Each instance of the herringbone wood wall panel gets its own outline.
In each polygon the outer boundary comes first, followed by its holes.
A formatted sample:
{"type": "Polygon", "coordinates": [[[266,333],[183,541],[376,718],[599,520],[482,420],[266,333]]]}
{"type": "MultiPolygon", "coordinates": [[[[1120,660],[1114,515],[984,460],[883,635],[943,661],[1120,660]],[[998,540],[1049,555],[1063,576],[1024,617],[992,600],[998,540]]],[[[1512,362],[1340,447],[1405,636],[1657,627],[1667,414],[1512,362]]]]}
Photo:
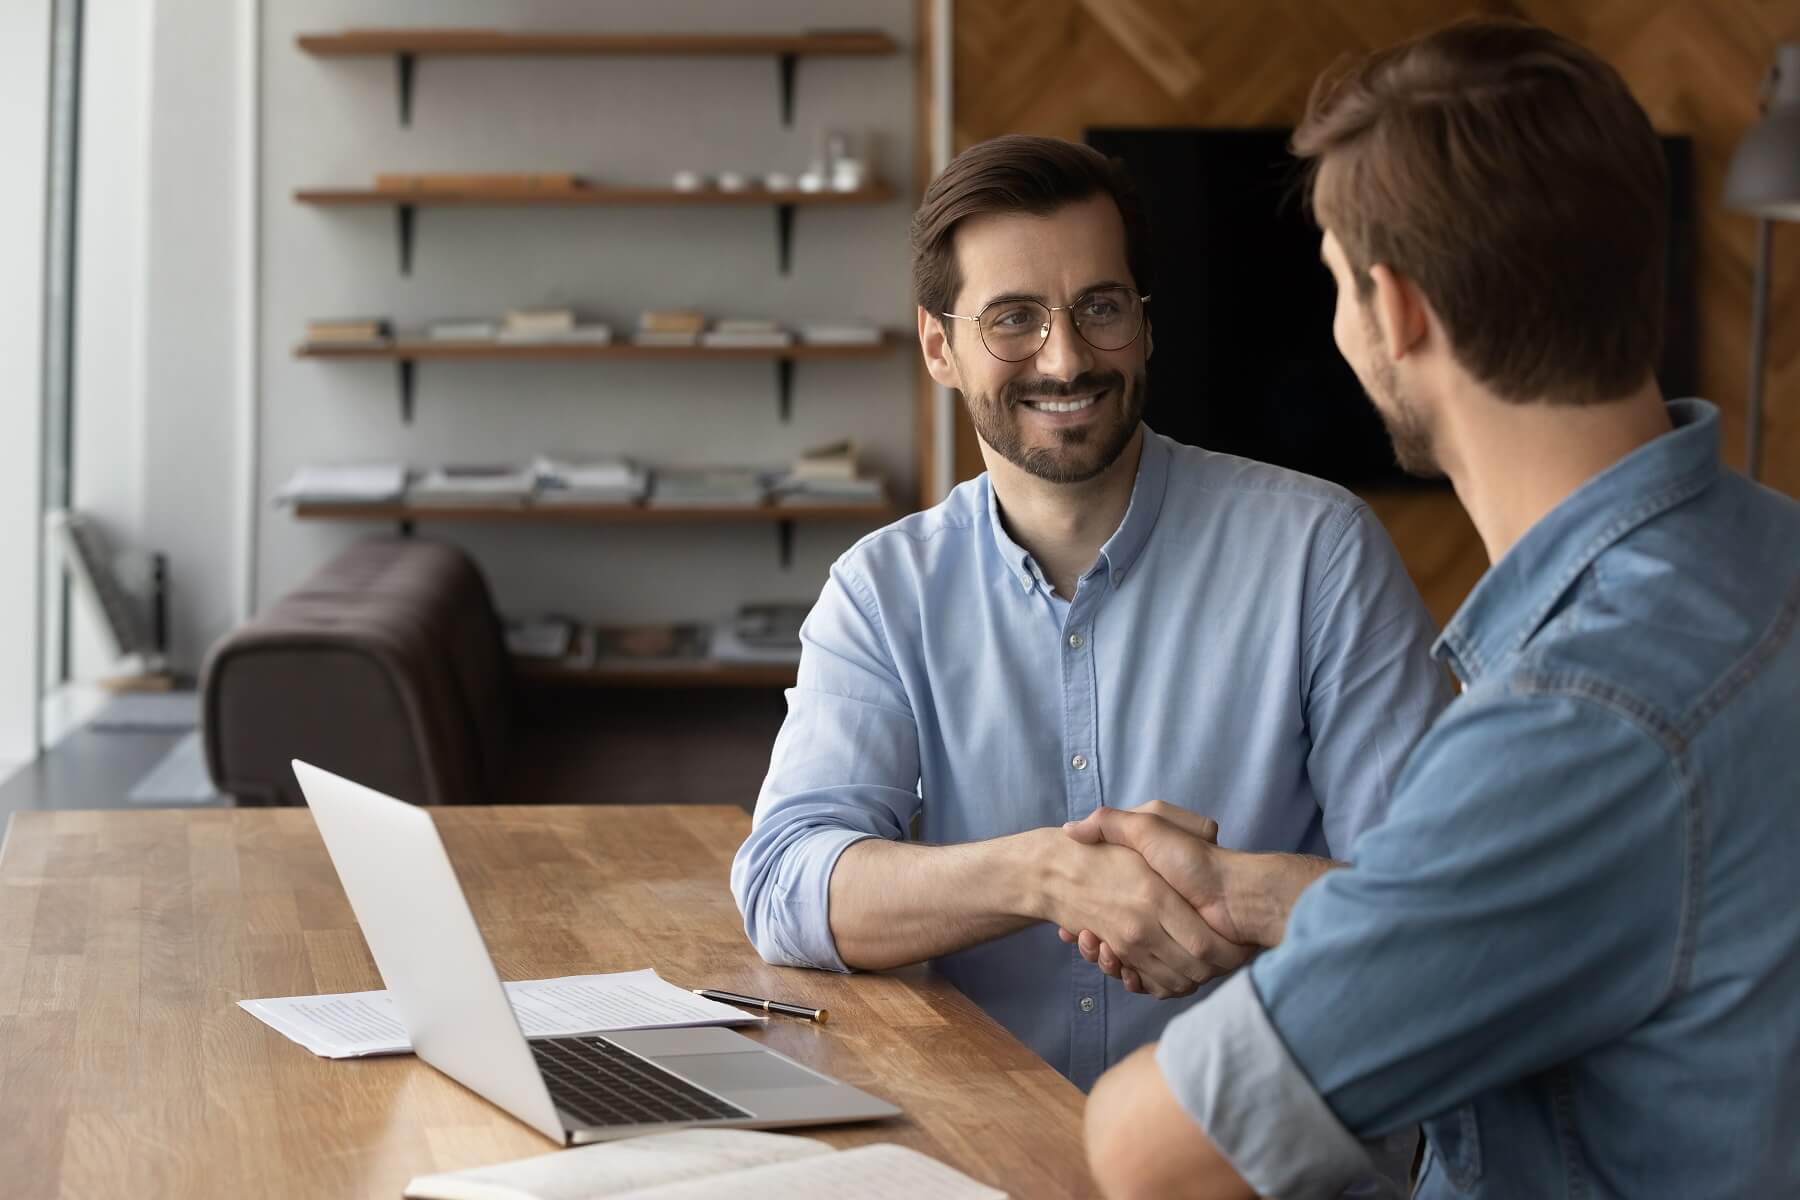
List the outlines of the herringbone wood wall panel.
{"type": "MultiPolygon", "coordinates": [[[[1700,353],[1703,393],[1723,408],[1727,461],[1742,464],[1754,223],[1718,204],[1730,152],[1758,114],[1757,88],[1778,43],[1800,39],[1800,0],[1539,0],[1478,4],[1421,0],[958,0],[953,33],[956,148],[1002,133],[1030,131],[1079,139],[1090,125],[1290,125],[1300,118],[1312,80],[1340,55],[1378,48],[1475,12],[1504,13],[1539,22],[1593,48],[1620,69],[1660,130],[1694,138],[1699,226],[1700,353]]],[[[1776,227],[1763,478],[1791,495],[1800,495],[1800,224],[1776,227]]],[[[1486,564],[1461,511],[1446,497],[1375,497],[1436,617],[1446,620],[1486,564]]],[[[979,470],[965,424],[957,464],[966,474],[979,470]]]]}

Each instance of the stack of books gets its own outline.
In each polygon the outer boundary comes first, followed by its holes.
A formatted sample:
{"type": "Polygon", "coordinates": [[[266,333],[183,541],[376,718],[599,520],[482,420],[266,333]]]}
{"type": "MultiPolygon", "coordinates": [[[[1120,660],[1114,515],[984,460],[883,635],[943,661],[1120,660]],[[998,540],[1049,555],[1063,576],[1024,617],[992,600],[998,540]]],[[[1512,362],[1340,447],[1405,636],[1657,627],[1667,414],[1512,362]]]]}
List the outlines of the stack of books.
{"type": "Polygon", "coordinates": [[[642,500],[648,488],[648,473],[641,467],[621,457],[581,462],[541,456],[533,464],[537,485],[535,500],[538,505],[555,506],[634,504],[642,500]]]}
{"type": "Polygon", "coordinates": [[[428,340],[449,341],[491,341],[499,334],[499,324],[490,318],[450,318],[429,322],[424,331],[428,340]]]}
{"type": "Polygon", "coordinates": [[[801,654],[800,627],[811,609],[804,603],[752,603],[741,606],[735,615],[720,622],[712,631],[711,655],[714,661],[732,663],[798,663],[801,654]]]}
{"type": "Polygon", "coordinates": [[[700,336],[701,345],[715,348],[784,347],[793,344],[793,334],[779,327],[774,320],[736,318],[718,320],[711,329],[700,336]]]}
{"type": "Polygon", "coordinates": [[[763,504],[768,497],[768,483],[764,472],[753,468],[725,467],[677,468],[659,468],[654,473],[649,502],[652,506],[673,508],[752,507],[763,504]]]}
{"type": "Polygon", "coordinates": [[[801,340],[808,345],[831,346],[858,346],[879,344],[882,339],[882,331],[874,325],[845,323],[806,324],[800,328],[801,340]]]}
{"type": "Polygon", "coordinates": [[[532,499],[536,489],[537,474],[529,467],[486,465],[447,465],[430,469],[407,490],[408,503],[419,506],[464,507],[503,507],[522,506],[532,499]]]}
{"type": "Polygon", "coordinates": [[[509,653],[516,657],[544,660],[562,660],[567,658],[576,647],[576,624],[570,618],[552,615],[525,617],[508,617],[504,622],[504,638],[509,653]]]}
{"type": "Polygon", "coordinates": [[[603,345],[611,343],[611,328],[603,323],[579,323],[572,308],[513,310],[506,313],[497,335],[500,342],[519,343],[552,342],[557,343],[578,342],[603,345]]]}
{"type": "Polygon", "coordinates": [[[705,324],[705,316],[699,312],[686,310],[647,310],[640,314],[637,332],[634,339],[637,344],[649,346],[697,346],[705,324]]]}
{"type": "Polygon", "coordinates": [[[358,505],[392,503],[398,501],[406,491],[408,471],[405,465],[392,463],[353,464],[304,466],[297,470],[277,494],[277,503],[308,505],[358,505]]]}
{"type": "Polygon", "coordinates": [[[858,451],[855,441],[845,440],[805,450],[775,483],[773,489],[782,504],[803,506],[854,503],[879,503],[884,497],[884,484],[879,477],[862,475],[858,463],[858,451]]]}
{"type": "Polygon", "coordinates": [[[616,626],[596,626],[590,631],[594,664],[606,666],[667,667],[696,667],[704,664],[708,658],[710,630],[706,626],[692,623],[671,623],[655,625],[616,626]]]}
{"type": "Polygon", "coordinates": [[[388,320],[379,318],[348,318],[344,319],[322,319],[309,321],[307,325],[307,343],[317,345],[352,346],[384,344],[388,339],[391,331],[388,320]]]}

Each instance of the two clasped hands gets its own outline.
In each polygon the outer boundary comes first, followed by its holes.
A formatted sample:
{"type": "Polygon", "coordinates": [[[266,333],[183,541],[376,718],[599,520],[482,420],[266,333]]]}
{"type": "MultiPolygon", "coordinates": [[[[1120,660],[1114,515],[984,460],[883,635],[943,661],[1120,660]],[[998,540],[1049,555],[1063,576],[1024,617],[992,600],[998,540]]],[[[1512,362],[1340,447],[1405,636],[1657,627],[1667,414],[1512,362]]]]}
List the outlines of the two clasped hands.
{"type": "Polygon", "coordinates": [[[1055,916],[1063,941],[1076,945],[1083,957],[1132,991],[1164,999],[1189,995],[1205,982],[1239,968],[1262,949],[1280,943],[1291,906],[1305,886],[1336,863],[1300,855],[1251,853],[1219,847],[1216,821],[1159,800],[1128,810],[1103,807],[1060,830],[1069,840],[1102,850],[1104,858],[1084,857],[1097,885],[1111,890],[1111,897],[1091,896],[1082,915],[1055,916]]]}

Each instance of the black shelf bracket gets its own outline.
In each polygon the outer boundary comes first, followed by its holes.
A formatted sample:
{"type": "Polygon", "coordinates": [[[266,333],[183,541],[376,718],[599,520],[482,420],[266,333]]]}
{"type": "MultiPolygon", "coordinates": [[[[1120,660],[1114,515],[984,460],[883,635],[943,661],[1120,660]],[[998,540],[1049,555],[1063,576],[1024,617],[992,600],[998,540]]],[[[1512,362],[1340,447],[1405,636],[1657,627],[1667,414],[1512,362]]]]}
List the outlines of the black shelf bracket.
{"type": "Polygon", "coordinates": [[[776,206],[778,257],[779,272],[783,275],[790,274],[792,239],[796,205],[783,203],[776,206]]]}
{"type": "Polygon", "coordinates": [[[396,208],[399,262],[399,267],[401,275],[410,275],[412,263],[416,221],[416,207],[411,204],[400,204],[396,208]]]}
{"type": "Polygon", "coordinates": [[[398,90],[398,102],[399,122],[402,127],[410,127],[416,64],[416,56],[411,53],[401,53],[396,55],[395,61],[398,90]]]}
{"type": "Polygon", "coordinates": [[[416,361],[408,357],[397,360],[400,417],[403,424],[409,425],[413,422],[416,375],[416,361]]]}
{"type": "Polygon", "coordinates": [[[795,522],[791,519],[784,519],[777,522],[777,528],[780,562],[782,568],[787,569],[792,566],[795,532],[795,522]]]}
{"type": "Polygon", "coordinates": [[[779,419],[784,423],[789,422],[792,418],[794,362],[791,358],[781,358],[776,361],[776,374],[778,409],[779,419]]]}
{"type": "Polygon", "coordinates": [[[784,127],[791,127],[793,123],[794,98],[798,61],[798,55],[790,52],[779,55],[779,66],[781,93],[782,121],[784,127]]]}

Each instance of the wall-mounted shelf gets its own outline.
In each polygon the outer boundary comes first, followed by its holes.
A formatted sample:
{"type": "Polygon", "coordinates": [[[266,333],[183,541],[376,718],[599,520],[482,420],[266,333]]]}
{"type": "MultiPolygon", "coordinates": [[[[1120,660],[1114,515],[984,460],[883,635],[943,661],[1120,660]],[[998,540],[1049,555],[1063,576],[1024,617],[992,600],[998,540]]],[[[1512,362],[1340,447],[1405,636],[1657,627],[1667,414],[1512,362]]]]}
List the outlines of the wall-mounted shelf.
{"type": "Polygon", "coordinates": [[[894,40],[881,32],[850,31],[809,33],[794,35],[692,34],[514,33],[493,29],[361,29],[335,33],[299,35],[295,41],[302,51],[320,57],[393,57],[396,64],[400,124],[409,126],[417,61],[421,57],[651,56],[664,57],[725,57],[774,56],[779,66],[783,125],[791,125],[798,60],[803,57],[868,57],[892,55],[899,48],[894,40]]]}
{"type": "Polygon", "coordinates": [[[442,190],[407,190],[340,188],[301,188],[293,193],[296,203],[329,207],[391,207],[396,211],[400,273],[410,274],[418,208],[426,207],[497,208],[524,207],[672,206],[774,207],[776,213],[778,262],[783,275],[789,271],[794,214],[797,207],[871,205],[888,202],[896,195],[890,185],[877,181],[855,191],[770,191],[765,189],[680,191],[672,188],[602,186],[532,190],[513,188],[442,190]]]}
{"type": "Polygon", "coordinates": [[[755,505],[708,507],[657,507],[644,504],[481,506],[417,505],[402,503],[339,505],[297,504],[292,512],[297,519],[309,520],[394,522],[403,534],[411,534],[418,522],[572,524],[641,524],[645,525],[773,523],[777,528],[782,566],[791,564],[794,527],[797,523],[848,522],[883,525],[899,516],[891,502],[874,503],[785,505],[770,503],[755,505]]]}
{"type": "Polygon", "coordinates": [[[705,662],[636,666],[609,663],[589,666],[571,667],[555,662],[514,658],[514,668],[520,678],[538,685],[605,688],[785,688],[795,686],[798,668],[790,664],[705,662]]]}
{"type": "Polygon", "coordinates": [[[792,416],[793,364],[800,361],[863,360],[887,356],[899,342],[893,334],[884,334],[880,342],[866,345],[795,345],[780,347],[643,346],[627,343],[598,345],[573,342],[532,342],[462,341],[398,338],[379,344],[299,343],[294,350],[295,357],[350,361],[391,361],[397,365],[401,421],[409,424],[413,418],[417,362],[428,361],[463,362],[579,361],[584,362],[625,361],[773,361],[776,367],[778,413],[784,422],[792,416]]]}

